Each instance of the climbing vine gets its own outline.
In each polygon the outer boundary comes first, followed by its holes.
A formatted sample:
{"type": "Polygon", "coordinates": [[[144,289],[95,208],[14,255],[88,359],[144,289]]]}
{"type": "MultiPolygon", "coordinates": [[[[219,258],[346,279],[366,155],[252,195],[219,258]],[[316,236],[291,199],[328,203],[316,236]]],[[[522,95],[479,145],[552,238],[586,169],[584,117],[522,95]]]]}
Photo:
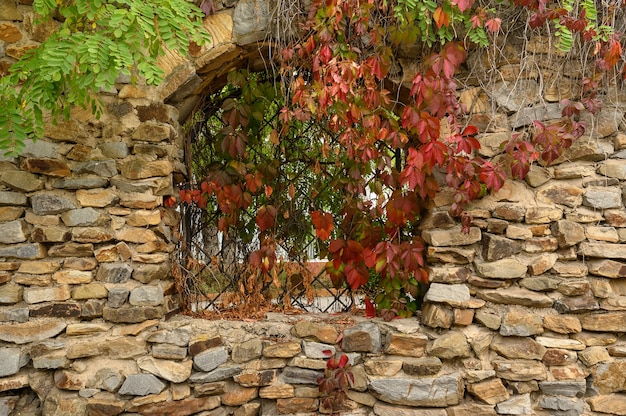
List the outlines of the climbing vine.
{"type": "MultiPolygon", "coordinates": [[[[467,123],[466,110],[458,100],[456,74],[463,68],[469,48],[489,46],[500,32],[507,30],[496,10],[472,0],[415,1],[315,0],[306,21],[302,23],[302,38],[281,48],[279,77],[274,84],[283,99],[278,125],[263,134],[281,152],[310,122],[323,127],[331,134],[319,137],[316,143],[323,150],[317,163],[328,163],[342,170],[343,176],[332,184],[343,195],[340,205],[317,204],[314,193],[305,209],[328,261],[326,271],[336,288],[345,284],[355,290],[375,282],[376,296],[366,300],[368,315],[380,314],[387,319],[410,316],[418,310],[428,278],[425,263],[425,245],[416,230],[424,209],[442,186],[454,191],[451,213],[459,218],[467,231],[472,219],[462,211],[468,202],[501,188],[508,174],[522,180],[534,162],[552,163],[585,132],[586,124],[580,120],[582,112],[596,113],[602,108],[598,95],[604,81],[624,78],[623,34],[615,29],[614,19],[624,17],[624,2],[600,9],[591,1],[566,0],[562,4],[539,0],[514,0],[511,5],[526,10],[530,30],[555,34],[560,52],[566,52],[579,45],[592,45],[595,64],[581,80],[581,96],[561,102],[563,118],[557,123],[534,122],[528,134],[516,134],[505,146],[506,157],[491,162],[479,156],[478,128],[467,123]],[[398,51],[418,45],[420,68],[408,88],[392,82],[398,51]]],[[[250,205],[253,195],[273,187],[273,178],[248,161],[249,116],[253,108],[228,104],[224,113],[232,130],[224,134],[223,149],[227,162],[241,167],[239,184],[222,185],[209,178],[195,191],[181,191],[181,197],[189,203],[216,199],[222,208],[220,227],[224,231],[239,224],[232,211],[250,205]]],[[[285,210],[269,201],[257,206],[255,219],[260,245],[250,256],[251,263],[260,267],[259,273],[270,273],[276,262],[276,232],[285,210]]]]}

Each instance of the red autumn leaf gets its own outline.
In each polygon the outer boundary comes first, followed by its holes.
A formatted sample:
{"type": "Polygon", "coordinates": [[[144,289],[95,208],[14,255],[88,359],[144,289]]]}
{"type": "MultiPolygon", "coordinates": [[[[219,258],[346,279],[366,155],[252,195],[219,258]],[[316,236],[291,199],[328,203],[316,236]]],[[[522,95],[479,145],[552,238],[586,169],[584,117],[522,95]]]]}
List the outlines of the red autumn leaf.
{"type": "Polygon", "coordinates": [[[347,355],[343,354],[341,354],[337,366],[342,369],[345,367],[349,360],[349,358],[347,355]]]}
{"type": "Polygon", "coordinates": [[[376,315],[376,308],[372,301],[366,296],[364,300],[366,311],[366,317],[370,318],[374,318],[376,315]]]}
{"type": "Polygon", "coordinates": [[[369,274],[367,270],[363,264],[347,263],[344,270],[346,278],[346,281],[352,290],[356,290],[367,283],[369,279],[369,274]]]}
{"type": "Polygon", "coordinates": [[[493,33],[498,33],[500,29],[501,25],[501,19],[499,18],[493,18],[489,20],[485,23],[485,27],[493,33]]]}
{"type": "Polygon", "coordinates": [[[256,222],[262,232],[270,228],[274,225],[277,211],[275,207],[271,205],[265,205],[260,207],[257,213],[256,218],[256,222]]]}
{"type": "Polygon", "coordinates": [[[435,11],[433,14],[433,18],[438,29],[439,29],[444,26],[449,26],[450,22],[449,15],[444,11],[443,10],[441,6],[439,6],[435,11]]]}
{"type": "Polygon", "coordinates": [[[622,51],[622,46],[618,40],[612,39],[610,42],[609,46],[604,53],[604,61],[608,67],[606,68],[611,68],[615,66],[619,61],[622,51]]]}
{"type": "Polygon", "coordinates": [[[334,228],[334,223],[333,218],[331,214],[318,211],[313,211],[311,214],[312,221],[315,228],[316,234],[317,237],[323,240],[326,240],[330,238],[331,233],[334,228]]]}
{"type": "Polygon", "coordinates": [[[474,0],[452,0],[451,2],[457,6],[461,12],[464,12],[472,7],[474,3],[474,0]]]}
{"type": "Polygon", "coordinates": [[[163,205],[166,207],[171,207],[175,206],[177,202],[175,197],[173,196],[166,196],[168,197],[164,198],[163,205]]]}

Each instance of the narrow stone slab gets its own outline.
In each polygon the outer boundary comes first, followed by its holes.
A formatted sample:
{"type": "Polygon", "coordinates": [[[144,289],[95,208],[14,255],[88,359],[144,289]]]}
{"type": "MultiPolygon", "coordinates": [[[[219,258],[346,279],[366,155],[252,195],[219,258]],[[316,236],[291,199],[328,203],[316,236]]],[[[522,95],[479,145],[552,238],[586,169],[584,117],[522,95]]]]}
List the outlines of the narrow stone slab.
{"type": "Polygon", "coordinates": [[[504,304],[512,304],[542,308],[547,308],[552,306],[553,300],[549,297],[547,295],[516,287],[508,287],[510,288],[491,290],[483,290],[477,292],[477,297],[484,300],[504,304]]]}
{"type": "Polygon", "coordinates": [[[158,394],[165,389],[166,385],[153,375],[151,374],[133,374],[128,376],[119,390],[119,394],[123,395],[146,396],[152,394],[158,394]]]}
{"type": "Polygon", "coordinates": [[[8,324],[0,325],[0,340],[17,344],[23,344],[40,341],[56,336],[66,328],[66,324],[56,319],[44,319],[22,323],[8,324]]]}
{"type": "Polygon", "coordinates": [[[514,258],[507,258],[491,262],[474,261],[474,263],[477,271],[480,276],[485,277],[499,279],[513,279],[523,277],[526,275],[527,269],[527,265],[514,258]]]}
{"type": "Polygon", "coordinates": [[[605,395],[593,397],[587,400],[593,411],[609,414],[611,415],[624,416],[626,415],[626,395],[622,394],[611,394],[609,395],[605,395]]]}
{"type": "Polygon", "coordinates": [[[622,244],[589,242],[581,242],[579,252],[586,257],[594,257],[612,259],[626,259],[626,245],[622,244]]]}
{"type": "Polygon", "coordinates": [[[431,283],[427,292],[424,298],[424,301],[433,302],[446,303],[452,306],[464,306],[470,299],[470,293],[468,287],[463,284],[451,284],[431,283]]]}
{"type": "Polygon", "coordinates": [[[626,332],[626,311],[624,312],[611,312],[600,314],[601,313],[592,314],[580,317],[581,324],[584,329],[589,331],[608,332],[626,332]]]}
{"type": "Polygon", "coordinates": [[[481,240],[481,232],[479,228],[475,227],[470,228],[469,233],[463,233],[461,227],[454,227],[449,229],[441,229],[427,230],[423,231],[422,236],[427,243],[433,246],[460,246],[473,244],[481,240]]]}
{"type": "Polygon", "coordinates": [[[369,387],[378,399],[387,403],[412,406],[437,407],[444,407],[458,404],[463,395],[461,384],[461,377],[459,373],[455,373],[434,377],[414,379],[397,378],[391,379],[377,379],[371,381],[369,387]]]}

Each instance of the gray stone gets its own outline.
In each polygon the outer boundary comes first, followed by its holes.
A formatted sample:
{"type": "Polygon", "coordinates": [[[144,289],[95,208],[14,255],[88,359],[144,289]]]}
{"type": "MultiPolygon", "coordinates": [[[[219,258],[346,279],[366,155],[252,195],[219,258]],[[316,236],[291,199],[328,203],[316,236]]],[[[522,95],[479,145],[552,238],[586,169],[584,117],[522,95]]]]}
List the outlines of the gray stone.
{"type": "Polygon", "coordinates": [[[454,307],[461,307],[468,304],[470,297],[470,293],[468,287],[463,284],[451,284],[431,283],[423,301],[432,302],[446,303],[454,307]]]}
{"type": "Polygon", "coordinates": [[[265,1],[243,0],[236,3],[233,15],[233,40],[242,45],[248,44],[265,38],[269,26],[270,18],[270,9],[269,2],[265,1]]]}
{"type": "MultiPolygon", "coordinates": [[[[9,308],[5,307],[0,310],[0,322],[27,322],[29,318],[29,309],[24,307],[19,307],[9,308]]],[[[2,289],[5,285],[0,287],[0,304],[3,304],[2,297],[2,289]]],[[[16,302],[8,302],[11,303],[17,303],[21,298],[21,292],[19,292],[16,302]]],[[[18,286],[16,285],[10,285],[13,286],[18,286]]]]}
{"type": "Polygon", "coordinates": [[[371,323],[363,323],[344,330],[343,334],[342,347],[345,352],[367,352],[376,353],[380,351],[382,345],[380,331],[378,325],[371,323]]]}
{"type": "Polygon", "coordinates": [[[151,374],[132,374],[127,377],[121,387],[120,386],[119,394],[123,395],[146,396],[152,394],[158,394],[165,389],[166,385],[153,375],[151,374]]]}
{"type": "Polygon", "coordinates": [[[53,184],[53,187],[57,189],[63,189],[72,190],[87,189],[100,188],[105,186],[109,181],[105,178],[97,176],[85,176],[83,177],[73,177],[57,179],[53,184]]]}
{"type": "Polygon", "coordinates": [[[118,174],[117,165],[115,160],[102,160],[100,161],[91,161],[80,164],[75,167],[74,171],[79,174],[84,173],[91,174],[95,174],[99,176],[109,178],[114,176],[118,174]]]}
{"type": "Polygon", "coordinates": [[[213,370],[228,360],[229,356],[228,352],[225,347],[216,347],[203,351],[193,357],[194,367],[201,371],[205,372],[209,372],[213,370]]]}
{"type": "Polygon", "coordinates": [[[28,356],[24,356],[21,352],[20,348],[0,348],[0,357],[3,357],[0,361],[0,377],[4,377],[12,375],[17,373],[21,367],[27,364],[29,359],[28,356]]]}
{"type": "Polygon", "coordinates": [[[40,259],[46,257],[46,249],[44,245],[37,243],[25,243],[23,244],[19,244],[0,247],[0,257],[4,257],[22,259],[40,259]]]}
{"type": "Polygon", "coordinates": [[[529,337],[505,337],[498,335],[493,338],[490,348],[506,358],[513,359],[528,359],[541,360],[546,352],[546,348],[529,337]]]}
{"type": "Polygon", "coordinates": [[[1,182],[13,190],[20,192],[30,192],[44,188],[43,187],[43,181],[38,176],[28,172],[20,171],[5,171],[0,173],[0,182],[1,182]]]}
{"type": "Polygon", "coordinates": [[[303,341],[302,345],[304,354],[309,358],[316,359],[322,359],[329,358],[335,354],[335,348],[334,346],[322,343],[310,341],[303,341]]]}
{"type": "Polygon", "coordinates": [[[483,259],[489,262],[504,259],[520,252],[522,247],[520,242],[492,234],[487,233],[483,233],[483,259]]]}
{"type": "Polygon", "coordinates": [[[124,263],[104,263],[100,265],[100,266],[96,275],[96,280],[101,281],[107,283],[123,283],[129,280],[133,272],[133,268],[129,265],[124,263]]]}
{"type": "Polygon", "coordinates": [[[77,227],[96,226],[104,224],[108,219],[105,215],[93,208],[89,207],[87,208],[75,209],[64,212],[61,216],[61,218],[65,225],[69,227],[77,227]]]}
{"type": "Polygon", "coordinates": [[[538,93],[539,87],[536,81],[528,79],[524,79],[514,83],[506,81],[497,82],[491,92],[492,99],[501,107],[507,110],[507,112],[511,111],[516,112],[525,107],[535,102],[538,93]]]}
{"type": "Polygon", "coordinates": [[[39,140],[35,141],[29,139],[25,140],[23,149],[20,152],[20,156],[30,158],[49,158],[54,159],[58,157],[58,145],[47,142],[43,140],[39,140]]]}
{"type": "Polygon", "coordinates": [[[4,191],[0,191],[0,206],[13,205],[23,206],[27,205],[27,199],[25,195],[21,193],[16,192],[4,191]]]}
{"type": "Polygon", "coordinates": [[[388,403],[411,406],[436,407],[444,407],[458,404],[464,394],[461,387],[461,377],[459,373],[453,373],[430,378],[428,377],[413,379],[396,378],[390,379],[376,379],[371,381],[369,387],[373,394],[380,400],[388,403]]]}
{"type": "Polygon", "coordinates": [[[452,331],[444,333],[436,339],[434,341],[428,351],[428,355],[444,359],[450,359],[462,357],[470,357],[470,347],[465,335],[461,332],[457,331],[452,331]]]}
{"type": "Polygon", "coordinates": [[[36,215],[49,215],[60,214],[69,210],[75,209],[78,207],[70,199],[62,195],[43,193],[39,193],[34,195],[30,198],[33,211],[36,215]]]}
{"type": "Polygon", "coordinates": [[[496,405],[496,410],[498,414],[513,415],[528,415],[532,414],[532,407],[531,403],[530,394],[522,394],[524,395],[515,396],[508,400],[500,403],[496,405]]]}
{"type": "Polygon", "coordinates": [[[574,398],[551,396],[542,396],[539,402],[539,407],[546,409],[550,409],[560,411],[572,411],[567,414],[569,415],[579,415],[583,414],[584,409],[584,405],[582,400],[574,398]]]}
{"type": "Polygon", "coordinates": [[[554,395],[570,397],[583,397],[586,391],[586,381],[564,380],[566,381],[543,381],[539,382],[539,386],[542,392],[547,395],[554,395]]]}
{"type": "Polygon", "coordinates": [[[509,119],[510,124],[513,129],[532,124],[535,120],[544,121],[558,119],[561,117],[561,108],[559,103],[549,103],[547,104],[540,104],[530,107],[519,108],[517,112],[509,119]]]}
{"type": "Polygon", "coordinates": [[[263,345],[260,339],[252,339],[243,343],[234,345],[232,350],[231,359],[236,363],[242,363],[261,357],[263,345]]]}
{"type": "Polygon", "coordinates": [[[158,286],[141,286],[132,290],[130,294],[129,303],[134,306],[156,306],[162,304],[164,300],[164,296],[162,287],[158,286]]]}
{"type": "Polygon", "coordinates": [[[609,243],[587,242],[585,241],[580,244],[579,249],[580,254],[586,257],[593,257],[613,259],[626,259],[626,245],[621,244],[609,243]]]}
{"type": "Polygon", "coordinates": [[[238,366],[232,366],[228,367],[220,367],[210,372],[197,372],[192,374],[188,380],[192,383],[210,383],[224,380],[229,379],[241,373],[242,372],[242,368],[238,366]]]}
{"type": "Polygon", "coordinates": [[[98,146],[102,153],[105,157],[109,157],[115,159],[122,159],[129,155],[129,151],[128,147],[125,143],[121,142],[109,142],[107,143],[103,143],[98,146]]]}
{"type": "Polygon", "coordinates": [[[26,241],[27,237],[27,228],[25,222],[22,220],[16,220],[3,223],[0,223],[0,243],[8,244],[12,244],[19,243],[26,241]]]}
{"type": "Polygon", "coordinates": [[[598,209],[602,209],[619,208],[623,207],[622,202],[621,190],[616,187],[607,187],[591,186],[585,189],[583,200],[583,205],[598,209]]]}
{"type": "Polygon", "coordinates": [[[11,283],[7,283],[0,286],[0,305],[13,304],[20,302],[23,298],[23,286],[17,284],[11,283]]]}
{"type": "Polygon", "coordinates": [[[108,294],[108,306],[114,308],[119,308],[125,303],[129,296],[130,290],[124,287],[114,287],[109,289],[108,294]]]}
{"type": "Polygon", "coordinates": [[[285,367],[280,377],[284,383],[289,384],[317,384],[317,380],[323,373],[319,371],[312,370],[295,367],[285,367]]]}

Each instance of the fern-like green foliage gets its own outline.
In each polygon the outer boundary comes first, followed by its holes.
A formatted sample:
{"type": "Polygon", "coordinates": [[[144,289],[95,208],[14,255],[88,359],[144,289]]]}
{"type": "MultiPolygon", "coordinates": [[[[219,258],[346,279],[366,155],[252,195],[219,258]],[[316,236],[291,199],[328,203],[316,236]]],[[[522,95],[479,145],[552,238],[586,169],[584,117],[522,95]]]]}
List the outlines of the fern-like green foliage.
{"type": "Polygon", "coordinates": [[[119,75],[128,75],[134,81],[141,77],[150,85],[156,85],[162,80],[163,72],[156,64],[158,56],[163,53],[163,47],[185,54],[191,41],[202,44],[208,41],[208,35],[202,25],[203,12],[188,0],[34,0],[33,7],[41,22],[61,16],[63,21],[59,29],[37,48],[30,50],[11,67],[10,74],[0,79],[0,150],[17,155],[27,139],[43,138],[44,116],[51,115],[55,120],[62,116],[67,117],[72,106],[88,107],[97,116],[102,114],[97,92],[111,89],[119,75]]]}

